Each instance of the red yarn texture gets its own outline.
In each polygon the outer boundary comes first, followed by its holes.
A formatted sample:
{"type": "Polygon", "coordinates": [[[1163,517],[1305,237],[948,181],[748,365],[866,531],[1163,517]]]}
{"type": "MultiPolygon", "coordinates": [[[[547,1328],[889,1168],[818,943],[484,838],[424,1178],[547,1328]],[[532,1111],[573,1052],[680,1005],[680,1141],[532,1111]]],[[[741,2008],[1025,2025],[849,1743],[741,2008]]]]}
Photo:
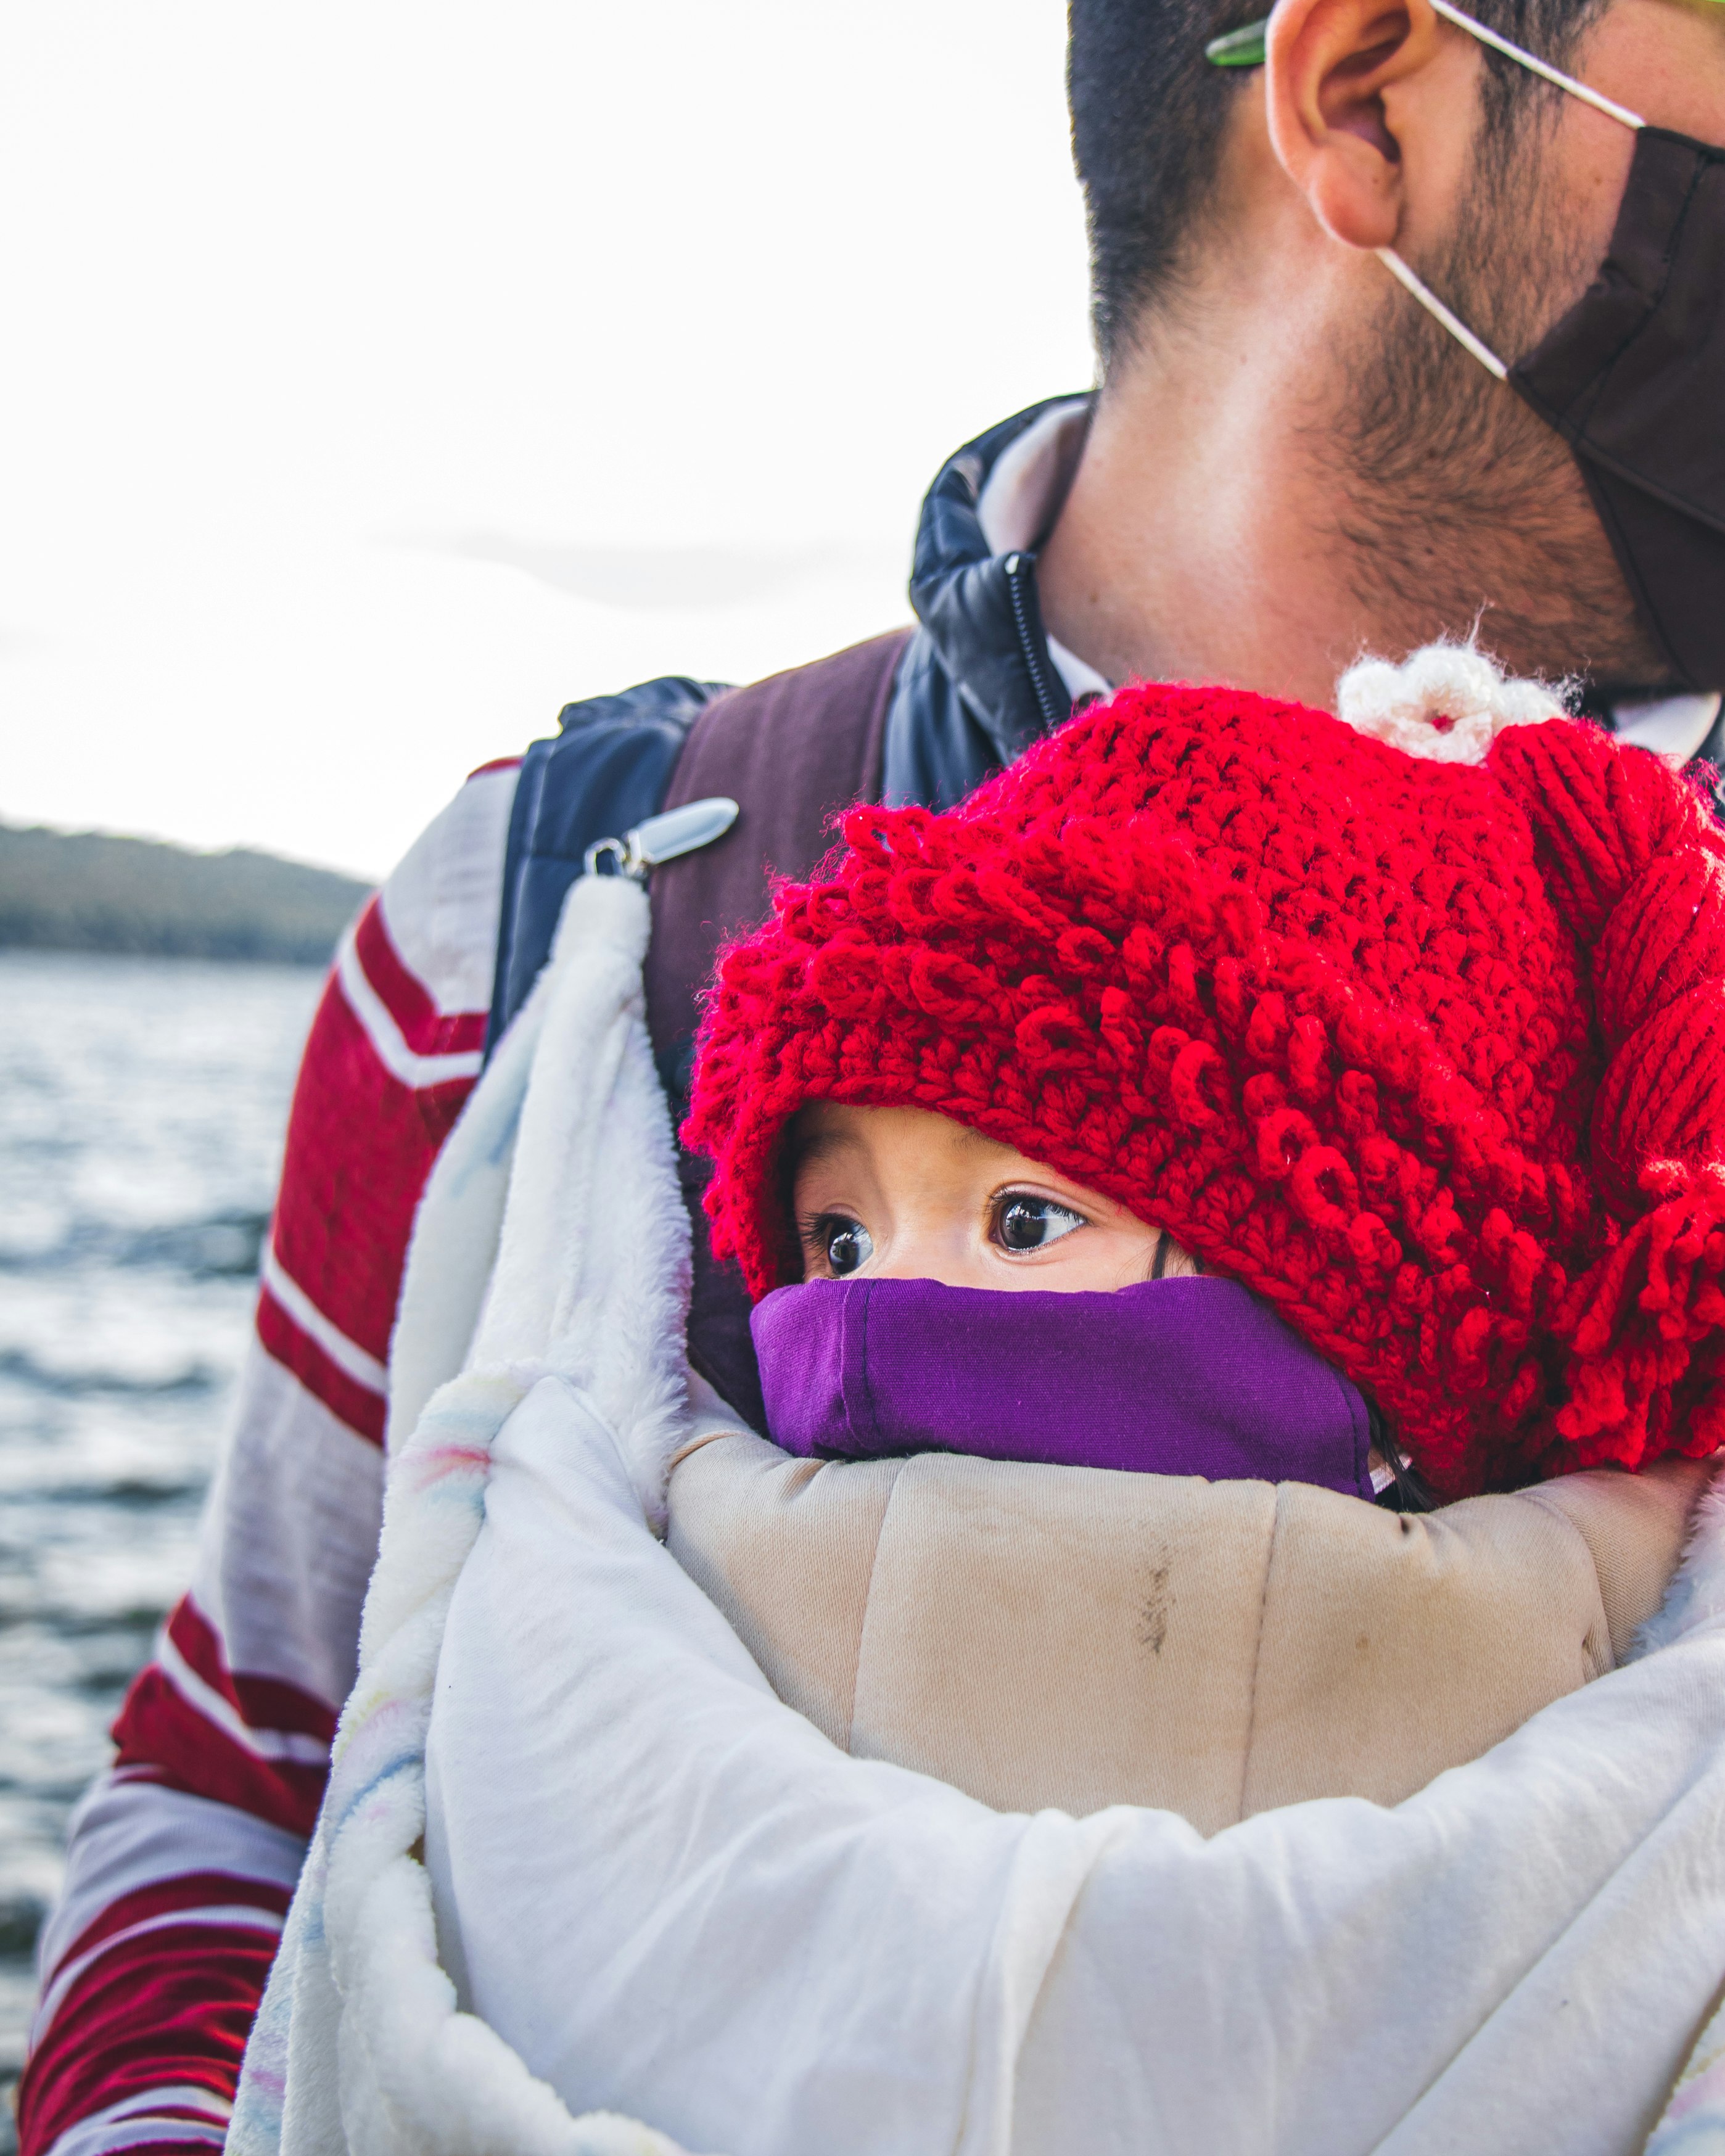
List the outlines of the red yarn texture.
{"type": "Polygon", "coordinates": [[[738,1259],[755,1296],[801,1273],[778,1164],[787,1122],[807,1101],[917,1106],[951,1116],[1115,1199],[1251,1290],[1377,1400],[1419,1467],[1449,1496],[1600,1464],[1708,1453],[1725,1440],[1721,1351],[1725,1256],[1725,845],[1696,794],[1652,756],[1564,720],[1507,730],[1479,766],[1421,761],[1304,707],[1213,688],[1136,687],[1074,720],[953,812],[855,808],[824,877],[778,890],[768,922],[723,953],[704,1022],[687,1142],[716,1161],[706,1201],[717,1254],[738,1259]]]}

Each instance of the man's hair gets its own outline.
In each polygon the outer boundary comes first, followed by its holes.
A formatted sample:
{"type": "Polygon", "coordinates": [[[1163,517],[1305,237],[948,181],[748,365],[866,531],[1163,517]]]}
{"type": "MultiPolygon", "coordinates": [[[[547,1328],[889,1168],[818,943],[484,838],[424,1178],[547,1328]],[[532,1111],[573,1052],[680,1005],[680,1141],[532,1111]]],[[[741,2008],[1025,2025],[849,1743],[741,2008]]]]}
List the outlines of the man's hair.
{"type": "MultiPolygon", "coordinates": [[[[1168,295],[1191,244],[1199,240],[1216,186],[1227,117],[1248,72],[1215,67],[1204,57],[1206,42],[1264,13],[1267,0],[1070,0],[1069,90],[1075,159],[1086,200],[1091,255],[1093,332],[1103,371],[1128,350],[1146,308],[1168,295]]],[[[1479,0],[1468,11],[1527,49],[1560,66],[1608,0],[1479,0]]],[[[1486,51],[1482,127],[1486,138],[1512,134],[1522,110],[1537,100],[1548,106],[1562,95],[1511,60],[1486,51]]]]}

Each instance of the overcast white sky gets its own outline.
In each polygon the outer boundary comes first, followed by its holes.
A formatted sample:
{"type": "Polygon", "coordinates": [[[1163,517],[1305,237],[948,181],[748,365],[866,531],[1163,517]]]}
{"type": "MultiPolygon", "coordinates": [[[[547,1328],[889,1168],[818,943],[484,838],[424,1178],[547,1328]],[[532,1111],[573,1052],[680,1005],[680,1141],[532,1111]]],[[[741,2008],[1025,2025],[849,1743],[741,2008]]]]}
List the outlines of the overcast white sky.
{"type": "Polygon", "coordinates": [[[0,818],[138,831],[212,846],[245,842],[372,875],[382,872],[468,768],[551,730],[560,703],[662,671],[746,679],[906,619],[903,583],[917,501],[947,453],[1012,409],[1089,380],[1081,216],[1066,149],[1060,0],[0,0],[0,818]]]}

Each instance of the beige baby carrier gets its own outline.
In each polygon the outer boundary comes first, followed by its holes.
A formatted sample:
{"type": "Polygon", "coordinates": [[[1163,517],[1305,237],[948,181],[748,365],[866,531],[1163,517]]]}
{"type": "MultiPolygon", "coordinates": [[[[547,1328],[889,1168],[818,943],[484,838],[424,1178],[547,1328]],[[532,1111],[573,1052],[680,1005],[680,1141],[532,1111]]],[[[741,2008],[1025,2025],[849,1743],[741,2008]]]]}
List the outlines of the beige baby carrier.
{"type": "Polygon", "coordinates": [[[1475,1497],[1425,1516],[1396,1514],[1317,1487],[987,1461],[941,1454],[870,1462],[797,1460],[718,1414],[680,1454],[670,1477],[669,1547],[735,1628],[781,1697],[849,1752],[927,1771],[998,1809],[1090,1812],[1121,1802],[1176,1810],[1206,1834],[1275,1806],[1338,1794],[1394,1804],[1499,1742],[1541,1707],[1616,1666],[1662,1600],[1707,1466],[1671,1462],[1639,1476],[1597,1471],[1511,1495],[1475,1497]]]}

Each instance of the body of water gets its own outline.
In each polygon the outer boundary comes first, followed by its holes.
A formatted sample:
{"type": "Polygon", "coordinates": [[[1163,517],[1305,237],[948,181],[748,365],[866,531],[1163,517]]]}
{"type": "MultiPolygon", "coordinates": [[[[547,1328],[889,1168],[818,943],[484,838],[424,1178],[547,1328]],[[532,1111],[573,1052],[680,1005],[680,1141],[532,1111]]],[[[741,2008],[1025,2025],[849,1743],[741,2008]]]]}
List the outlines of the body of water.
{"type": "MultiPolygon", "coordinates": [[[[58,1889],[65,1815],[110,1753],[105,1731],[159,1622],[187,1582],[198,1515],[244,1348],[294,1071],[321,983],[316,970],[0,951],[0,2085],[16,2077],[33,1989],[30,1955],[40,1915],[58,1889]]],[[[0,2148],[10,2135],[10,2106],[2,2106],[0,2148]]]]}

